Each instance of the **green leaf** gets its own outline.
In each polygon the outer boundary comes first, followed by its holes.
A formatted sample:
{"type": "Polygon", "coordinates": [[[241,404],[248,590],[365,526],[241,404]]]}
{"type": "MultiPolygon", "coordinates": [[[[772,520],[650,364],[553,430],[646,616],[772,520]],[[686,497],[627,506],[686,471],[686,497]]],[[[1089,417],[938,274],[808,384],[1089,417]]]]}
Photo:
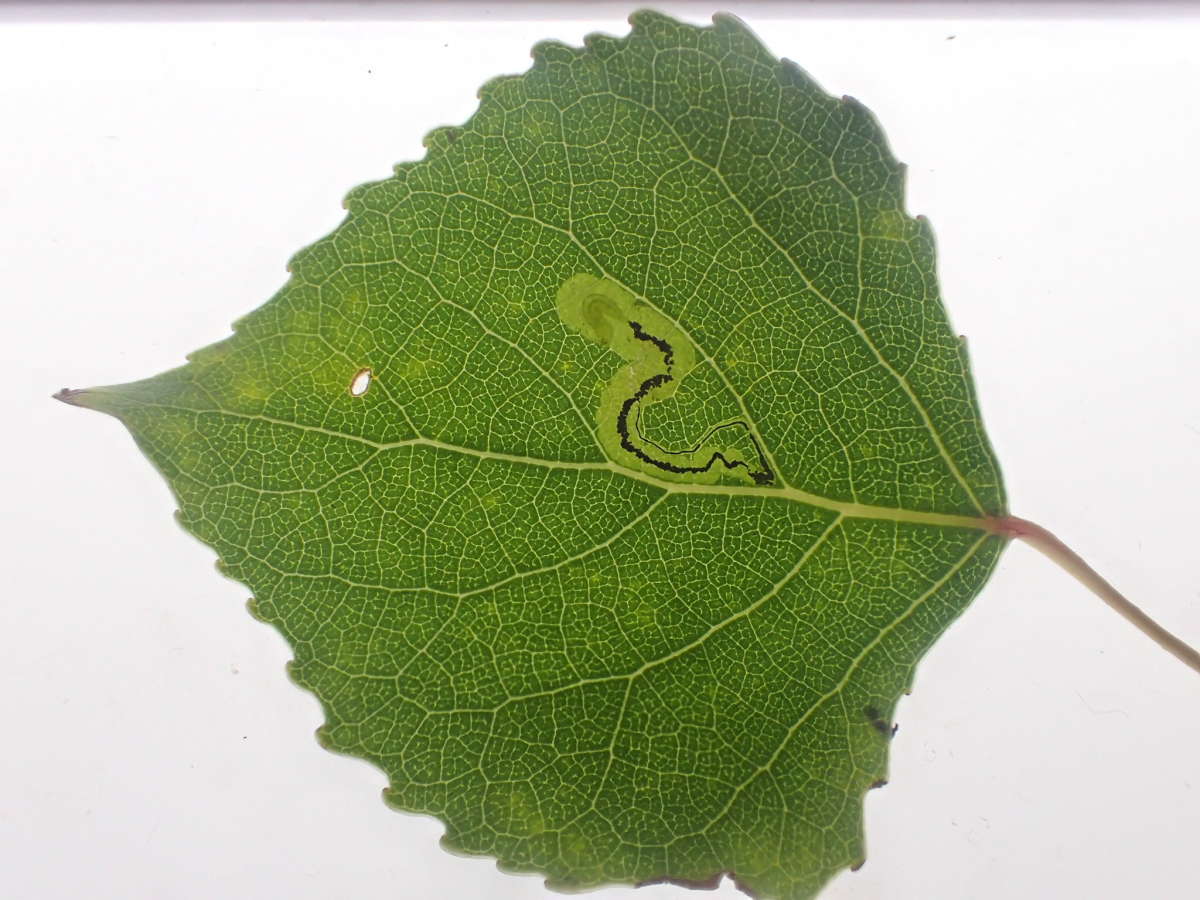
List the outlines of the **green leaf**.
{"type": "Polygon", "coordinates": [[[388,803],[442,818],[449,849],[495,856],[506,870],[544,872],[554,888],[662,880],[699,885],[731,872],[745,890],[769,897],[812,897],[835,872],[863,861],[861,796],[884,778],[892,711],[921,656],[983,586],[1006,540],[989,523],[1006,512],[1001,477],[980,422],[963,344],[950,329],[936,286],[931,229],[903,211],[903,172],[869,113],[853,100],[828,98],[797,66],[774,59],[736,19],[721,16],[707,29],[640,12],[627,38],[589,37],[583,50],[543,42],[527,74],[490,81],[470,122],[430,133],[427,158],[350,193],[343,225],[292,259],[290,282],[223,341],[194,353],[186,366],[137,383],[60,395],[121,418],[177,494],[183,526],[216,549],[223,570],[253,590],[252,612],[279,628],[296,649],[292,675],[324,704],[323,744],[375,762],[389,776],[388,803]]]}

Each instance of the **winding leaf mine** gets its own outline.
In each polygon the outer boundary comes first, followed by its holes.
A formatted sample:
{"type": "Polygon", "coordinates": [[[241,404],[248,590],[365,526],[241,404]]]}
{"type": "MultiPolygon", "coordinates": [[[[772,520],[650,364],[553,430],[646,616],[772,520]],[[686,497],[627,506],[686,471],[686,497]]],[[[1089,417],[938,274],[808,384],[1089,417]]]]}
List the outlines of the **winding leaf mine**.
{"type": "Polygon", "coordinates": [[[930,227],[903,211],[902,172],[870,114],[853,100],[829,98],[795,65],[777,60],[733,17],[702,28],[639,12],[627,37],[590,36],[582,50],[543,42],[528,73],[490,81],[467,124],[430,133],[426,158],[349,194],[345,222],[292,259],[290,281],[223,341],[194,353],[183,367],[134,384],[65,393],[64,400],[117,415],[174,489],[183,526],[217,551],[224,571],[253,590],[252,612],[281,630],[296,651],[291,675],[320,698],[328,720],[319,737],[328,748],[371,760],[388,775],[388,803],[443,819],[449,849],[494,856],[506,870],[545,873],[551,886],[577,888],[616,882],[708,883],[725,872],[762,897],[810,898],[835,872],[864,860],[861,797],[884,777],[892,711],[919,658],[983,586],[1005,542],[983,524],[1006,511],[1000,474],[981,424],[965,357],[938,296],[930,227]]]}

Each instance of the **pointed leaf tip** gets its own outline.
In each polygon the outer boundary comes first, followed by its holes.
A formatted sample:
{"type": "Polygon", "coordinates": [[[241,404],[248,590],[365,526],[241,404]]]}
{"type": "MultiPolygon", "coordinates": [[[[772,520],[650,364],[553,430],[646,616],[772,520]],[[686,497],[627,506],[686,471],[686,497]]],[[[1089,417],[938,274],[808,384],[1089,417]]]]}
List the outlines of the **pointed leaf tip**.
{"type": "Polygon", "coordinates": [[[113,411],[102,403],[102,399],[99,395],[101,389],[74,389],[64,388],[51,395],[52,398],[71,406],[110,413],[113,411]]]}
{"type": "Polygon", "coordinates": [[[52,398],[72,406],[84,408],[114,415],[117,415],[112,401],[117,393],[111,388],[99,388],[75,389],[63,388],[53,394],[52,398]]]}
{"type": "Polygon", "coordinates": [[[64,387],[50,396],[54,399],[70,405],[82,405],[78,398],[86,392],[80,389],[70,389],[64,387]]]}

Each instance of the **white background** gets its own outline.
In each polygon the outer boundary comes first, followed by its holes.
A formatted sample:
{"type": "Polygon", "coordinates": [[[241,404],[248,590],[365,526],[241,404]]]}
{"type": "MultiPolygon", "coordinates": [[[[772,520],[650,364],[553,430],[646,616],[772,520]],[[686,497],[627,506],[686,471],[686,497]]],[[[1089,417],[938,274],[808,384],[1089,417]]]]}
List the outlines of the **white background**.
{"type": "MultiPolygon", "coordinates": [[[[288,256],[338,224],[345,191],[423,153],[419,138],[433,126],[465,121],[486,78],[527,68],[529,45],[548,36],[576,44],[592,29],[624,34],[627,6],[537,7],[438,10],[411,7],[180,7],[134,11],[0,8],[0,358],[3,362],[0,648],[0,865],[5,895],[16,898],[303,898],[544,897],[539,878],[500,875],[490,861],[456,858],[438,849],[439,823],[389,811],[378,798],[385,778],[367,764],[323,752],[312,738],[319,706],[284,677],[285,642],[245,613],[246,588],[217,576],[212,553],[174,526],[170,493],[116,421],[51,401],[54,389],[129,381],[176,365],[281,286],[288,256]]],[[[968,336],[987,425],[1003,465],[1014,511],[1048,525],[1169,628],[1200,643],[1197,517],[1200,506],[1200,106],[1200,22],[1189,8],[1064,7],[1045,10],[731,5],[776,53],[796,60],[833,93],[855,95],[876,113],[910,174],[909,210],[929,215],[939,238],[941,282],[956,329],[968,336]]],[[[1200,830],[1200,680],[1028,548],[1014,544],[988,588],[921,665],[914,695],[900,703],[889,786],[867,797],[868,865],[831,884],[824,898],[1168,898],[1200,895],[1195,859],[1200,830]]],[[[664,9],[703,23],[713,8],[665,2],[664,9]]],[[[655,887],[638,898],[683,898],[679,888],[655,887]]]]}

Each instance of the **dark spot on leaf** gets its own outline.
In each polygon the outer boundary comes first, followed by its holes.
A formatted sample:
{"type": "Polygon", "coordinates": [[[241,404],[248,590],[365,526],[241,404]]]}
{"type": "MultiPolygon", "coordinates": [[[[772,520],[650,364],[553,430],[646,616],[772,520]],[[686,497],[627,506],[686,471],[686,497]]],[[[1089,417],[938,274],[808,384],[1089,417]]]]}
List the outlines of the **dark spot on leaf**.
{"type": "Polygon", "coordinates": [[[868,706],[864,708],[864,715],[868,722],[883,736],[890,739],[895,733],[899,726],[890,723],[884,719],[879,710],[873,706],[868,706]]]}

